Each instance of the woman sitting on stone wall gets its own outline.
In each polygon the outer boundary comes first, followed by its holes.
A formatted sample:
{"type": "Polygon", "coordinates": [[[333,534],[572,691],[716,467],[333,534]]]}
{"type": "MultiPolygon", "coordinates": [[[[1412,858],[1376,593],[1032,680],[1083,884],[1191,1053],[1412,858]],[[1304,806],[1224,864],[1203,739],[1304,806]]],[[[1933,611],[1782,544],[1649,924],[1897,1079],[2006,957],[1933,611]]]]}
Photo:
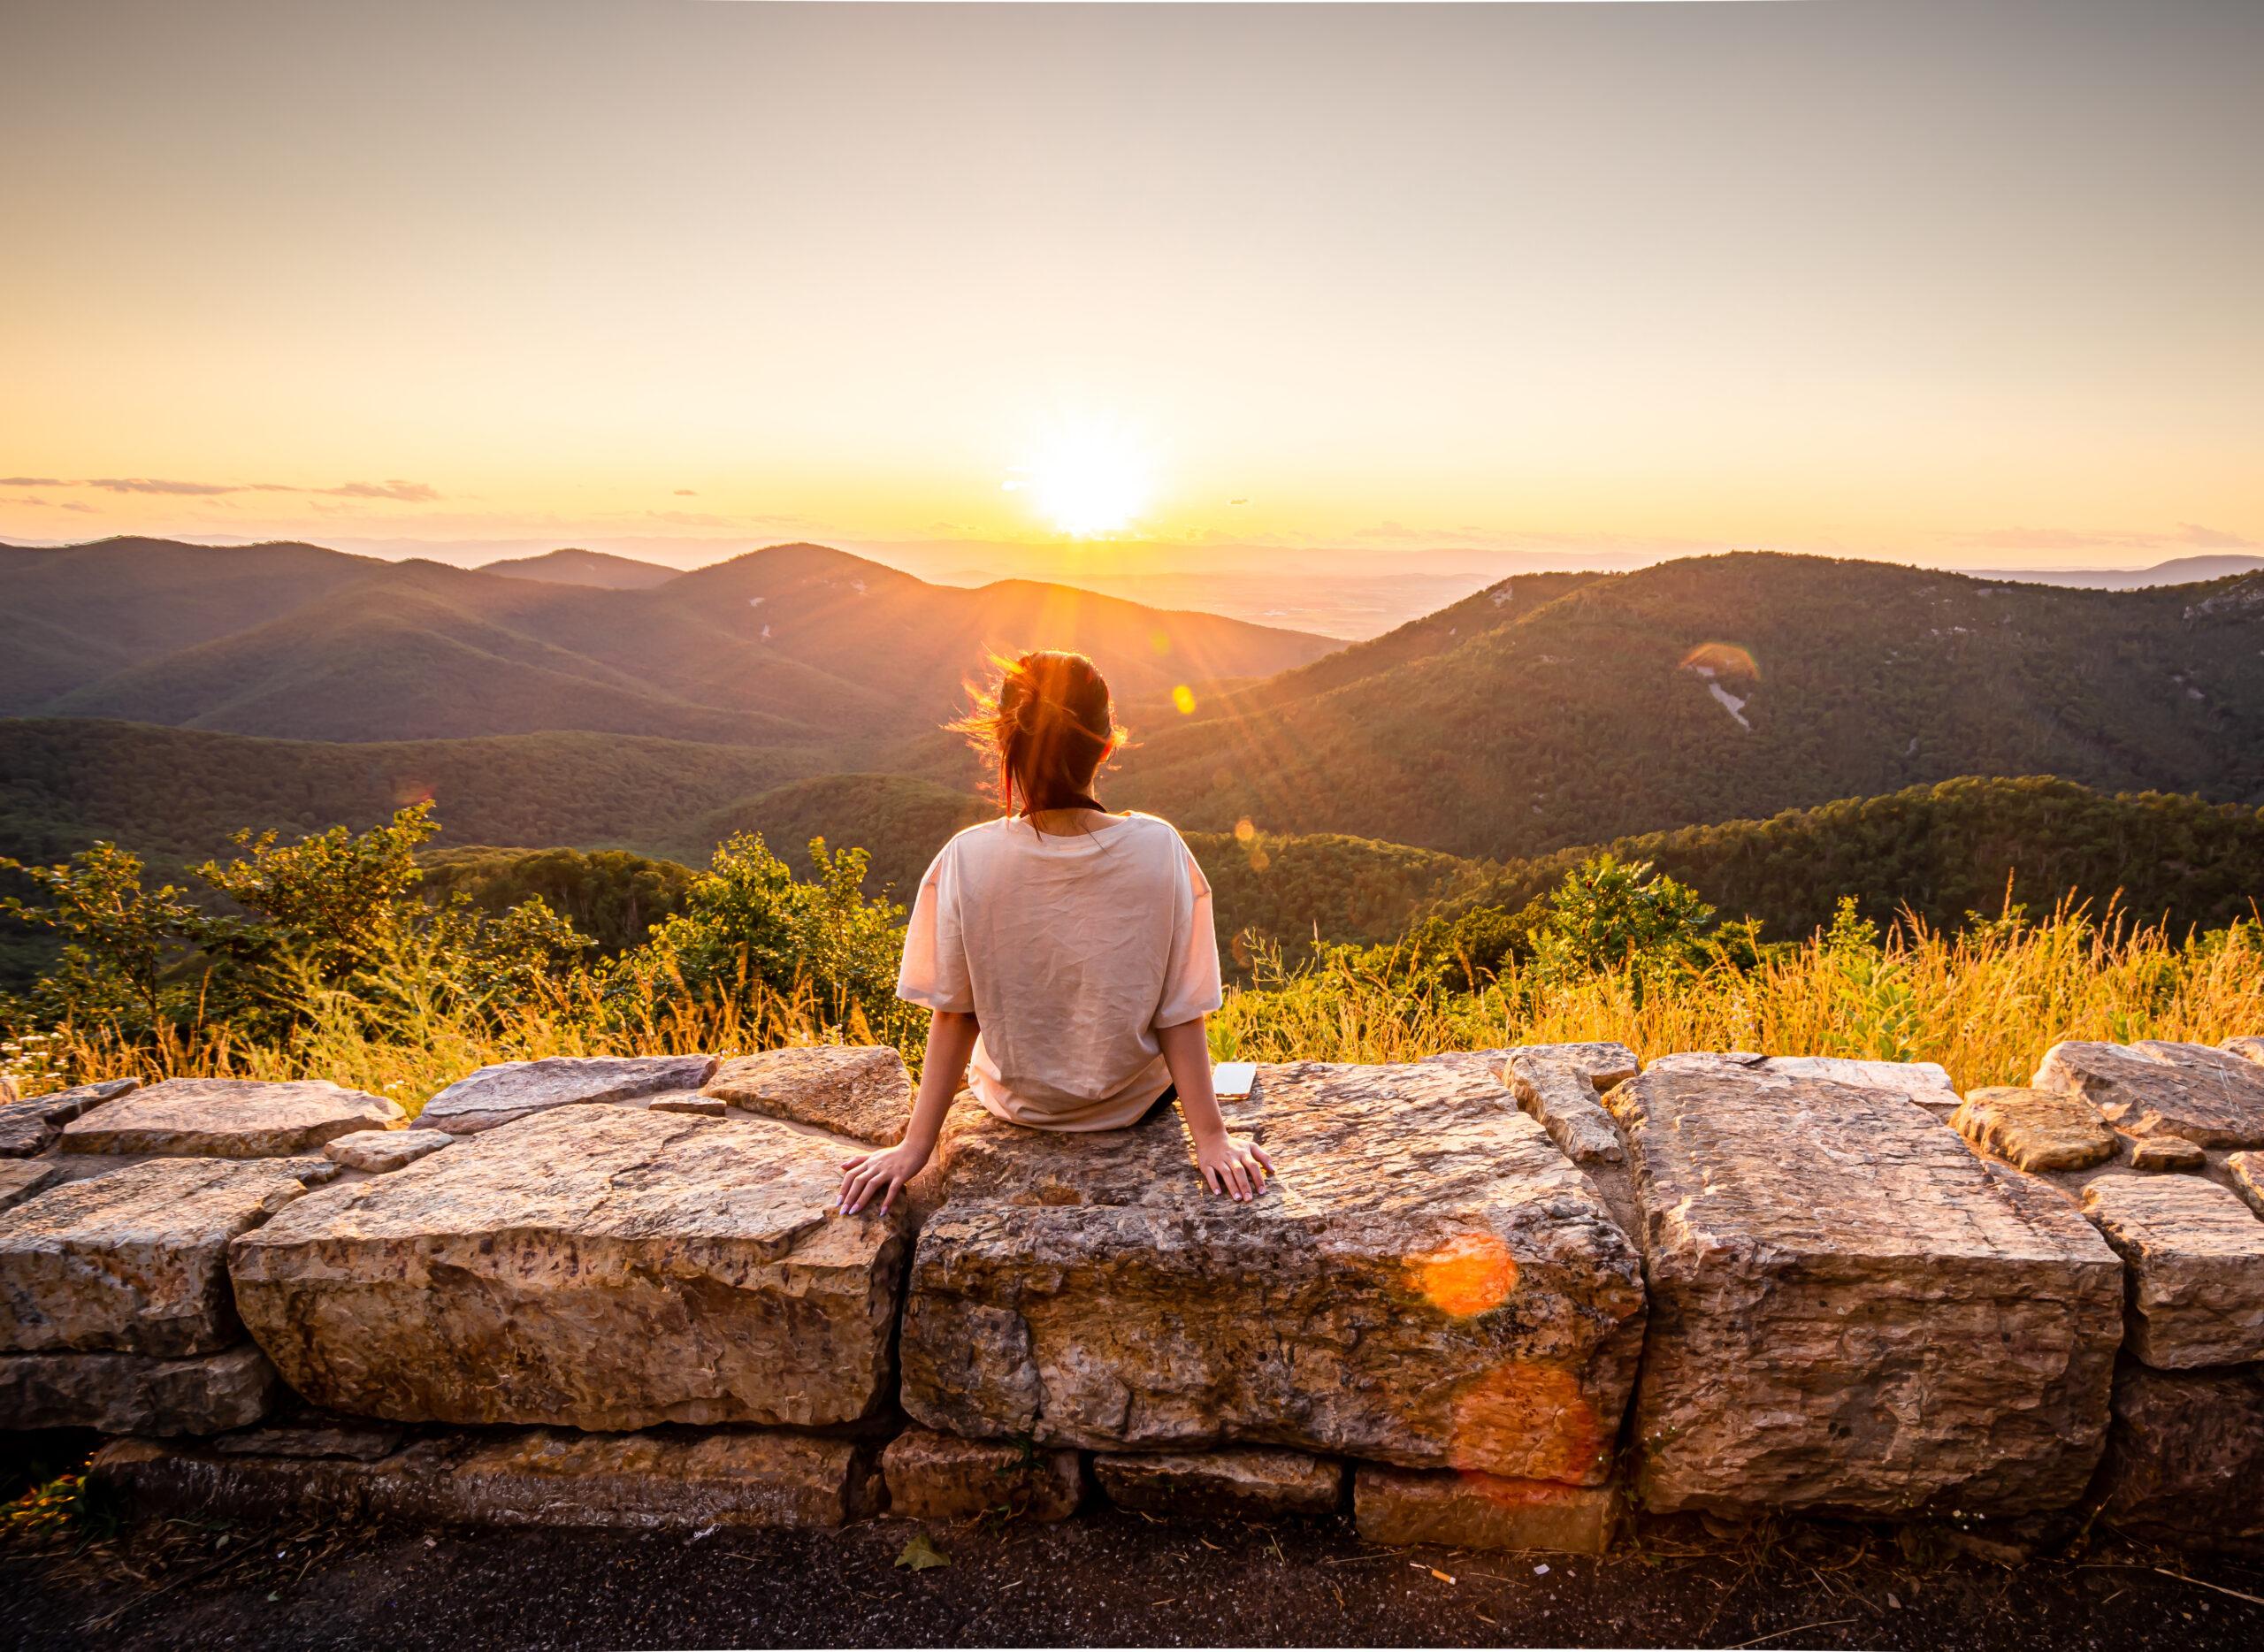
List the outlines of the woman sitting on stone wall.
{"type": "Polygon", "coordinates": [[[1262,1149],[1228,1136],[1213,1092],[1204,1018],[1222,1001],[1209,883],[1174,828],[1153,815],[1105,813],[1092,793],[1098,770],[1121,742],[1106,684],[1087,657],[1044,650],[1016,659],[970,715],[953,725],[997,763],[1002,817],[963,830],[945,845],[921,882],[908,925],[898,994],[934,1010],[922,1083],[903,1140],[897,1146],[847,1161],[839,1206],[853,1213],[878,1193],[883,1210],[928,1161],[962,1078],[982,1105],[1002,1119],[1035,1128],[1081,1133],[1135,1125],[1176,1099],[1208,1186],[1239,1201],[1258,1196],[1273,1165],[1262,1149]]]}

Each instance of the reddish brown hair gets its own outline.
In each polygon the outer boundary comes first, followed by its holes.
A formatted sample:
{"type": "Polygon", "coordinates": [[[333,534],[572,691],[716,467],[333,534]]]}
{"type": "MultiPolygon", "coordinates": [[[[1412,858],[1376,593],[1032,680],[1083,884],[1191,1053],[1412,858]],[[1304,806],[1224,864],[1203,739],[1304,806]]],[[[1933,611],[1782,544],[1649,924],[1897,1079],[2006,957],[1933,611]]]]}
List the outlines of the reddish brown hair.
{"type": "Polygon", "coordinates": [[[1109,687],[1091,661],[1081,654],[1041,649],[995,662],[1000,673],[995,687],[971,689],[972,710],[948,727],[967,735],[976,750],[996,765],[998,799],[1007,814],[1022,814],[1068,806],[1089,796],[1098,768],[1124,743],[1125,733],[1114,722],[1109,687]]]}

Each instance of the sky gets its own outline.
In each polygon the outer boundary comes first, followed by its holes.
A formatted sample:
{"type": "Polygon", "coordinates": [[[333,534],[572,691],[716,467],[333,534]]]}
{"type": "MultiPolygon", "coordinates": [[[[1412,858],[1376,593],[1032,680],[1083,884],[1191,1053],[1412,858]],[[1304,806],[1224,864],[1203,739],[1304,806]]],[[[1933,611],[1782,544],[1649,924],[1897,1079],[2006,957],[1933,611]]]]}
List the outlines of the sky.
{"type": "Polygon", "coordinates": [[[1501,554],[1566,563],[1756,547],[1996,568],[2119,566],[2264,545],[2264,4],[2157,0],[1327,7],[787,6],[705,3],[9,0],[0,13],[0,163],[10,231],[0,288],[0,538],[48,543],[125,532],[315,541],[459,561],[579,543],[691,565],[760,543],[812,538],[969,570],[1303,566],[1415,570],[1501,554]]]}

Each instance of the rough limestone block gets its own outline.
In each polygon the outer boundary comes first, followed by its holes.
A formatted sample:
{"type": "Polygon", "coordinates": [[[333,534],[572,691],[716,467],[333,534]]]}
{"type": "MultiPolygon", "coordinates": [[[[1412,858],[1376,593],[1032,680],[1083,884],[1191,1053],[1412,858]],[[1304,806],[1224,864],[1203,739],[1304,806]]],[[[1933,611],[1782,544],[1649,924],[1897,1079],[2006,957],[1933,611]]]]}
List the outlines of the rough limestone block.
{"type": "Polygon", "coordinates": [[[2264,1064],[2201,1044],[2146,1041],[2128,1044],[2065,1041],[2048,1049],[2032,1082],[2035,1088],[2066,1090],[2084,1097],[2113,1126],[2132,1136],[2175,1136],[2207,1147],[2264,1148],[2264,1064]]]}
{"type": "Polygon", "coordinates": [[[1651,1070],[1675,1072],[1730,1068],[1754,1071],[1783,1078],[1810,1079],[1899,1094],[1940,1119],[1947,1120],[1962,1101],[1946,1068],[1932,1062],[1907,1063],[1847,1058],[1809,1056],[1770,1056],[1746,1052],[1710,1052],[1671,1053],[1651,1063],[1651,1070]]]}
{"type": "Polygon", "coordinates": [[[910,1113],[912,1091],[908,1073],[899,1052],[888,1046],[813,1046],[773,1050],[740,1057],[724,1063],[705,1087],[705,1093],[753,1112],[812,1125],[875,1145],[891,1145],[900,1140],[910,1113]]]}
{"type": "Polygon", "coordinates": [[[612,1058],[555,1057],[488,1065],[444,1088],[428,1100],[413,1122],[417,1127],[460,1135],[474,1135],[560,1106],[624,1101],[661,1092],[699,1089],[715,1070],[715,1058],[702,1053],[657,1057],[612,1058]]]}
{"type": "Polygon", "coordinates": [[[2100,1480],[2100,1518],[2114,1529],[2146,1541],[2264,1556],[2264,1365],[2165,1373],[2127,1361],[2115,1383],[2114,1429],[2100,1480]]]}
{"type": "Polygon", "coordinates": [[[2230,1053],[2252,1060],[2264,1062],[2264,1036],[2238,1036],[2224,1040],[2218,1047],[2230,1053]]]}
{"type": "Polygon", "coordinates": [[[2020,1513],[2058,1507],[2078,1496],[2103,1444],[2113,1358],[2122,1334],[2122,1266],[2068,1201],[2042,1183],[1978,1157],[1899,1094],[1724,1066],[1663,1071],[1660,1061],[1609,1098],[1628,1140],[1642,1217],[1652,1319],[1636,1410],[1643,1498],[1656,1511],[1812,1508],[1885,1517],[1951,1508],[1977,1515],[2020,1513]]]}
{"type": "Polygon", "coordinates": [[[379,1097],[315,1080],[275,1083],[220,1079],[177,1079],[146,1086],[64,1126],[60,1150],[66,1153],[131,1154],[259,1159],[317,1151],[330,1139],[354,1132],[389,1127],[405,1117],[398,1105],[379,1097]]]}
{"type": "Polygon", "coordinates": [[[275,1371],[255,1346],[242,1343],[217,1353],[173,1358],[125,1353],[0,1354],[0,1429],[83,1428],[114,1434],[202,1435],[248,1426],[265,1415],[282,1392],[275,1371]]]}
{"type": "Polygon", "coordinates": [[[838,1146],[765,1120],[709,1121],[616,1107],[546,1113],[472,1137],[395,1173],[327,1190],[236,1245],[230,1267],[244,1321],[299,1394],[333,1411],[402,1421],[554,1423],[595,1430],[633,1429],[663,1422],[820,1425],[861,1419],[886,1403],[891,1390],[891,1337],[905,1249],[899,1218],[835,1218],[838,1146]]]}
{"type": "Polygon", "coordinates": [[[283,1162],[172,1159],[150,1160],[95,1177],[55,1184],[0,1216],[0,1350],[11,1351],[118,1351],[173,1357],[217,1352],[241,1335],[228,1285],[226,1259],[227,1243],[302,1195],[302,1184],[283,1162]]]}
{"type": "Polygon", "coordinates": [[[449,1145],[456,1138],[443,1132],[398,1129],[356,1132],[325,1142],[323,1151],[327,1159],[345,1168],[377,1173],[398,1170],[449,1145]]]}
{"type": "Polygon", "coordinates": [[[1328,1515],[1335,1512],[1342,1502],[1345,1470],[1342,1461],[1284,1449],[1244,1448],[1212,1452],[1098,1456],[1094,1463],[1095,1475],[1112,1502],[1124,1508],[1160,1516],[1202,1518],[1328,1515]]]}
{"type": "Polygon", "coordinates": [[[1390,1545],[1430,1544],[1484,1550],[1524,1550],[1599,1555],[1608,1549],[1618,1512],[1618,1494],[1610,1487],[1584,1487],[1448,1472],[1413,1472],[1365,1463],[1358,1465],[1354,1481],[1354,1516],[1357,1533],[1367,1541],[1390,1545]]]}
{"type": "Polygon", "coordinates": [[[871,1511],[876,1483],[868,1456],[855,1442],[785,1433],[732,1431],[693,1435],[641,1434],[596,1435],[535,1430],[495,1436],[457,1436],[417,1442],[371,1462],[353,1456],[254,1455],[166,1446],[140,1439],[114,1442],[96,1455],[90,1478],[145,1515],[195,1515],[265,1524],[279,1519],[393,1520],[473,1526],[602,1527],[692,1533],[720,1527],[834,1527],[871,1511]]]}
{"type": "Polygon", "coordinates": [[[906,1407],[922,1423],[952,1434],[1124,1452],[1265,1443],[1584,1483],[1602,1480],[1641,1347],[1643,1305],[1637,1255],[1587,1180],[1492,1082],[1436,1064],[1362,1067],[1311,1063],[1261,1068],[1249,1101],[1228,1105],[1230,1127],[1262,1140],[1281,1170],[1258,1199],[1240,1205],[1206,1191],[1175,1113],[1123,1130],[1071,1136],[1024,1129],[967,1109],[953,1114],[943,1148],[945,1205],[922,1229],[902,1334],[906,1407]]]}
{"type": "Polygon", "coordinates": [[[50,1161],[0,1161],[0,1212],[4,1212],[43,1189],[60,1177],[60,1168],[50,1161]]]}
{"type": "Polygon", "coordinates": [[[1631,1052],[1615,1044],[1520,1047],[1510,1052],[1505,1066],[1505,1081],[1522,1110],[1537,1120],[1575,1165],[1623,1164],[1625,1154],[1610,1117],[1598,1102],[1597,1093],[1634,1075],[1638,1067],[1631,1052]]]}
{"type": "Polygon", "coordinates": [[[2084,1189],[2084,1207],[2130,1268],[2129,1349],[2140,1361],[2161,1369],[2177,1369],[2264,1359],[2264,1223],[2233,1192],[2197,1177],[2117,1174],[2100,1177],[2084,1189]]]}
{"type": "Polygon", "coordinates": [[[2143,1171],[2191,1171],[2202,1169],[2207,1164],[2207,1151],[2191,1142],[2172,1136],[2139,1137],[2121,1136],[2120,1140],[2128,1149],[2128,1161],[2133,1169],[2143,1171]]]}
{"type": "Polygon", "coordinates": [[[2264,1154],[2244,1151],[2229,1154],[2225,1166],[2233,1190],[2260,1217],[2264,1217],[2264,1154]]]}
{"type": "Polygon", "coordinates": [[[2116,1136],[2083,1098],[2064,1092],[2012,1087],[1988,1087],[1971,1091],[1951,1116],[1950,1124],[1976,1145],[2029,1172],[2077,1170],[2106,1162],[2115,1155],[2116,1136]]]}
{"type": "Polygon", "coordinates": [[[670,1091],[657,1095],[642,1104],[650,1111],[720,1119],[729,1115],[729,1103],[697,1091],[670,1091]]]}
{"type": "Polygon", "coordinates": [[[58,1136],[61,1128],[96,1106],[137,1089],[138,1080],[125,1078],[96,1082],[31,1098],[18,1098],[11,1091],[0,1100],[0,1159],[29,1157],[42,1151],[58,1136]]]}
{"type": "Polygon", "coordinates": [[[881,1462],[891,1513],[922,1519],[968,1520],[996,1513],[1044,1522],[1061,1520],[1074,1515],[1084,1492],[1082,1459],[1075,1450],[1033,1450],[1014,1443],[967,1440],[916,1427],[899,1435],[883,1451],[881,1462]]]}
{"type": "Polygon", "coordinates": [[[208,1442],[208,1449],[226,1455],[294,1457],[348,1457],[364,1462],[378,1461],[400,1449],[408,1434],[401,1426],[369,1423],[317,1411],[302,1411],[220,1435],[208,1442]]]}

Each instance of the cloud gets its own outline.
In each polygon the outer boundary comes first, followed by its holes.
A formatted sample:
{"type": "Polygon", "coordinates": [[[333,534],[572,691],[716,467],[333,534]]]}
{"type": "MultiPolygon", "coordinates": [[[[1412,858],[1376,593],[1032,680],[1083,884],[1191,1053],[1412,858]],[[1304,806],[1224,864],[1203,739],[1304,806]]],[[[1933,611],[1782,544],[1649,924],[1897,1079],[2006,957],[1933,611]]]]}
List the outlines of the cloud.
{"type": "Polygon", "coordinates": [[[697,497],[695,490],[685,488],[674,489],[674,496],[680,497],[697,497]]]}
{"type": "Polygon", "coordinates": [[[0,478],[0,486],[75,486],[94,488],[118,493],[214,498],[244,493],[276,493],[351,499],[395,501],[404,502],[434,502],[444,497],[429,485],[393,478],[381,483],[349,482],[328,488],[272,483],[226,484],[147,478],[94,478],[74,480],[27,478],[0,478]]]}
{"type": "MultiPolygon", "coordinates": [[[[34,496],[13,496],[0,501],[3,503],[80,512],[92,512],[93,507],[80,501],[52,501],[34,496]]],[[[0,485],[19,485],[1,478],[0,485]]]]}
{"type": "Polygon", "coordinates": [[[2232,550],[2263,548],[2257,540],[2195,524],[2183,522],[2173,531],[2123,531],[2017,527],[1947,535],[1965,544],[2001,550],[2050,552],[2108,549],[2145,551],[2175,547],[2232,550]]]}
{"type": "Polygon", "coordinates": [[[67,486],[70,485],[54,478],[9,477],[0,478],[0,486],[26,487],[42,487],[67,486]]]}
{"type": "Polygon", "coordinates": [[[243,491],[240,485],[222,485],[141,478],[97,478],[73,484],[119,493],[194,496],[211,496],[243,491]]]}
{"type": "Polygon", "coordinates": [[[2255,539],[2190,523],[2179,524],[2178,542],[2199,548],[2242,550],[2261,548],[2255,539]]]}
{"type": "Polygon", "coordinates": [[[317,493],[327,496],[358,499],[386,499],[409,502],[435,502],[444,497],[428,485],[393,478],[382,483],[349,482],[336,487],[310,490],[295,490],[317,493]]]}

